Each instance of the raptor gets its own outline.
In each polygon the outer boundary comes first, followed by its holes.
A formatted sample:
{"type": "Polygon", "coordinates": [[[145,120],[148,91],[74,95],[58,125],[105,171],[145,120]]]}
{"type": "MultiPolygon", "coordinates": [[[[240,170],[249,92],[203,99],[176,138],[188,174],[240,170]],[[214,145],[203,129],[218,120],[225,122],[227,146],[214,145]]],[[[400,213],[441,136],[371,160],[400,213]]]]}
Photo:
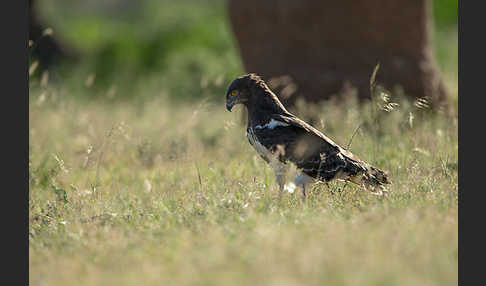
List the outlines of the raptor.
{"type": "Polygon", "coordinates": [[[302,188],[302,192],[305,199],[306,193],[306,186],[310,183],[318,181],[327,182],[337,179],[351,182],[359,185],[366,189],[379,194],[386,190],[385,185],[390,183],[385,172],[363,161],[349,151],[341,147],[318,130],[289,112],[285,108],[276,96],[258,75],[252,73],[236,78],[230,85],[226,94],[226,107],[229,112],[237,104],[243,104],[248,109],[248,123],[246,131],[246,135],[250,143],[261,157],[273,167],[280,192],[286,187],[285,175],[290,163],[295,164],[299,172],[291,184],[302,188]]]}

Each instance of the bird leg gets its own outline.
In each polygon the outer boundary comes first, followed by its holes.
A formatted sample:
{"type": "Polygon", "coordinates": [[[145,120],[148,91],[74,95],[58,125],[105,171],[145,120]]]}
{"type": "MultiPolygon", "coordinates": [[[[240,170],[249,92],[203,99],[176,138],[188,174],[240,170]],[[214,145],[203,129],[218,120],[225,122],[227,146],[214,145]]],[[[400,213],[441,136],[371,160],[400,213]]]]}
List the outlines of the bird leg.
{"type": "Polygon", "coordinates": [[[303,194],[302,199],[304,203],[306,199],[306,187],[304,183],[302,186],[302,196],[303,194]]]}
{"type": "Polygon", "coordinates": [[[284,188],[284,185],[285,181],[282,175],[276,175],[276,180],[278,185],[279,191],[279,197],[282,197],[283,192],[284,188]]]}
{"type": "Polygon", "coordinates": [[[285,164],[276,164],[274,167],[274,171],[276,179],[279,189],[279,197],[281,197],[285,186],[286,176],[286,168],[285,164]]]}
{"type": "Polygon", "coordinates": [[[294,180],[294,184],[297,186],[301,186],[302,188],[302,197],[303,201],[305,201],[306,195],[306,186],[307,184],[315,181],[314,178],[311,177],[301,172],[296,176],[294,180]]]}

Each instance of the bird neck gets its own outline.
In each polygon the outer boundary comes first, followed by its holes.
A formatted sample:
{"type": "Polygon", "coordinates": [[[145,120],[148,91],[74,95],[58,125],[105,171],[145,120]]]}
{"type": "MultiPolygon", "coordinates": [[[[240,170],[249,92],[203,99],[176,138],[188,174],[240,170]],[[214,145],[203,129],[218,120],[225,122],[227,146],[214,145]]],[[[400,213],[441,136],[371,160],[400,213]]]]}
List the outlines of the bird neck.
{"type": "Polygon", "coordinates": [[[248,113],[248,125],[257,124],[269,121],[272,114],[287,114],[288,112],[282,104],[278,99],[276,95],[267,87],[255,86],[251,93],[252,95],[247,103],[248,113]]]}

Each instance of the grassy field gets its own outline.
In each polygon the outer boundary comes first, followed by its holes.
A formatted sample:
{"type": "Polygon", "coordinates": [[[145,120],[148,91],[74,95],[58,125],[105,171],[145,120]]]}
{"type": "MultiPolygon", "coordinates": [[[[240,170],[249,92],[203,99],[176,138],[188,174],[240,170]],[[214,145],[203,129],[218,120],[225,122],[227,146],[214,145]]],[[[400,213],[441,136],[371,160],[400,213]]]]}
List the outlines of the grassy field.
{"type": "Polygon", "coordinates": [[[223,103],[202,101],[191,104],[170,103],[163,95],[144,104],[128,102],[111,103],[107,100],[79,101],[69,99],[67,90],[51,87],[31,94],[29,108],[30,121],[29,268],[31,285],[384,285],[457,285],[458,250],[457,159],[457,106],[452,107],[452,114],[439,113],[429,114],[411,103],[391,98],[400,105],[390,112],[375,109],[371,103],[360,107],[352,99],[344,106],[330,102],[321,106],[306,106],[302,103],[292,111],[301,116],[317,115],[321,120],[315,125],[342,145],[346,145],[357,127],[361,124],[350,149],[364,159],[388,171],[393,182],[390,195],[378,197],[339,182],[314,186],[305,204],[297,194],[286,194],[279,200],[272,171],[253,151],[245,138],[240,112],[226,113],[223,103]],[[379,122],[377,129],[370,123],[379,122]]]}
{"type": "Polygon", "coordinates": [[[291,112],[305,119],[314,118],[314,126],[345,147],[357,129],[349,149],[364,160],[388,172],[393,183],[388,194],[382,198],[341,182],[314,185],[304,203],[298,193],[279,196],[273,172],[248,144],[240,106],[230,113],[224,107],[224,91],[234,77],[243,71],[221,9],[204,9],[201,18],[191,18],[192,5],[179,5],[176,10],[148,9],[142,11],[168,17],[137,17],[144,25],[127,25],[128,33],[98,19],[70,20],[65,28],[91,53],[85,65],[73,70],[65,81],[61,71],[34,75],[30,81],[29,116],[29,285],[374,285],[458,285],[458,206],[457,29],[453,27],[435,33],[437,59],[451,94],[449,109],[431,112],[425,106],[404,100],[394,93],[386,103],[380,95],[373,101],[360,106],[353,97],[339,103],[331,101],[310,106],[301,101],[291,112]],[[128,44],[145,40],[141,31],[150,31],[151,24],[166,27],[157,38],[149,38],[140,54],[157,59],[149,51],[157,51],[160,43],[170,43],[152,70],[144,71],[124,54],[128,44]],[[116,51],[113,63],[101,63],[115,70],[93,77],[91,70],[103,56],[104,46],[114,46],[116,51]],[[94,33],[107,25],[129,38],[113,38],[94,33]],[[183,25],[171,22],[182,10],[189,15],[183,25]],[[213,30],[220,31],[207,37],[197,36],[213,30]]]}

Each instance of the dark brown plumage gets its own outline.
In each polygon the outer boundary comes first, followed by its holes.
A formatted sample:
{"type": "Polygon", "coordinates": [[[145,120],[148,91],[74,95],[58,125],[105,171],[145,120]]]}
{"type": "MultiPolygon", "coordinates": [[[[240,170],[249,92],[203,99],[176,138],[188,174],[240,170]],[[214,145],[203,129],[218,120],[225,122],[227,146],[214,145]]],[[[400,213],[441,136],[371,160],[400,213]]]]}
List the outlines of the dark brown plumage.
{"type": "Polygon", "coordinates": [[[248,110],[248,117],[247,136],[250,143],[265,161],[274,167],[276,176],[280,189],[284,189],[284,173],[289,162],[294,163],[301,172],[294,180],[294,184],[302,187],[305,196],[305,185],[315,180],[327,182],[336,179],[340,179],[352,182],[378,193],[387,189],[383,186],[390,183],[385,172],[366,163],[350,152],[336,144],[322,133],[286,110],[275,95],[260,77],[254,74],[248,74],[235,79],[228,89],[226,96],[226,107],[230,111],[235,104],[244,104],[248,110]]]}

